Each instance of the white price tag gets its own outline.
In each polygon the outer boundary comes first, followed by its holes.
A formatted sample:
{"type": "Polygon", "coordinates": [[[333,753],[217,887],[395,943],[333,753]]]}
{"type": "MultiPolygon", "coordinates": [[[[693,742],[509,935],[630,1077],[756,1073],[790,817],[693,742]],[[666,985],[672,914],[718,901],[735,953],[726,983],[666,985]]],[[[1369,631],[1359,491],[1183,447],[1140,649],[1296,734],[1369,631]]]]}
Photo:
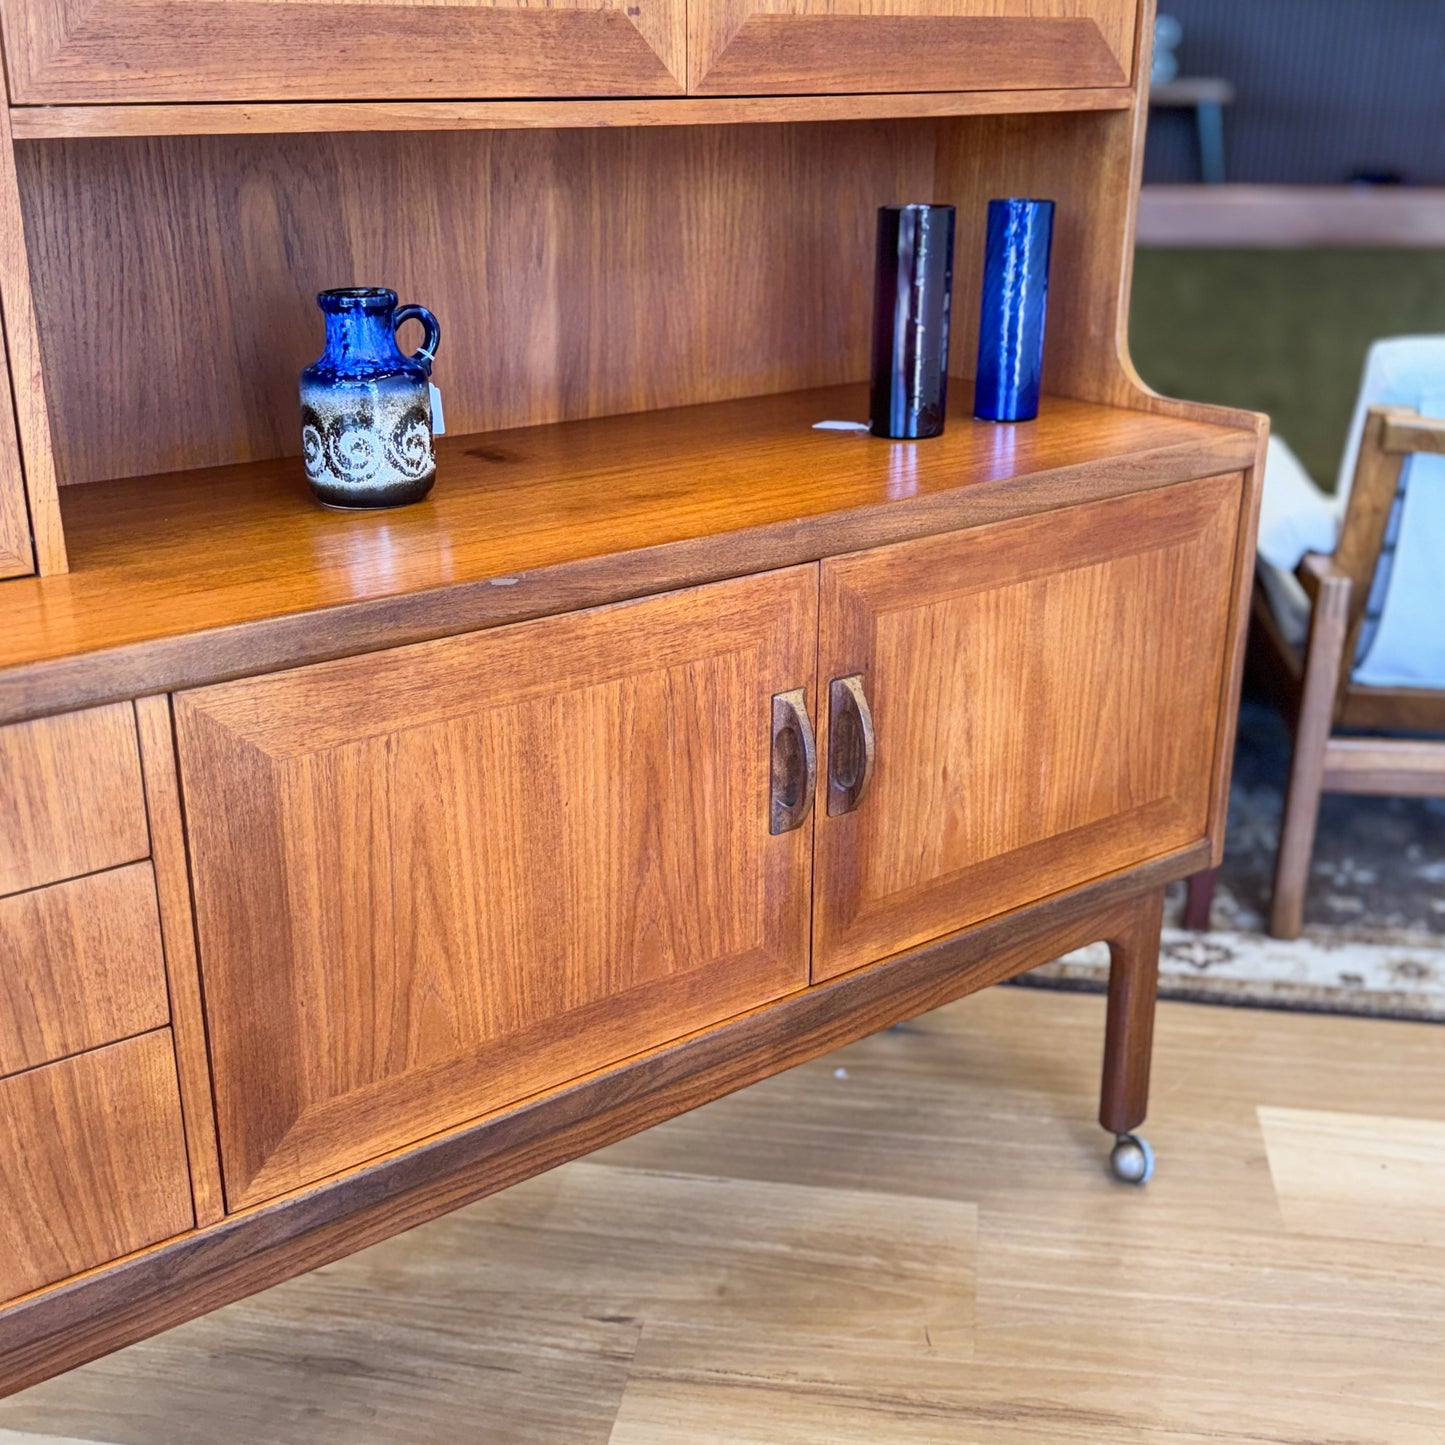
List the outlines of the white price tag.
{"type": "Polygon", "coordinates": [[[444,435],[446,430],[442,398],[440,390],[434,383],[429,383],[432,424],[433,435],[444,435]]]}

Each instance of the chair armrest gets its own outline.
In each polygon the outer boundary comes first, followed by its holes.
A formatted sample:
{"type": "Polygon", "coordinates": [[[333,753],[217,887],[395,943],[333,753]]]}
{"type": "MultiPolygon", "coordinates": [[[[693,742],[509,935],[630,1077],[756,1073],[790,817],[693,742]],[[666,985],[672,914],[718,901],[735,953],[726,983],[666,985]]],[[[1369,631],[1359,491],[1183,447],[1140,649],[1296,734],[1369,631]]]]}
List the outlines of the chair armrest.
{"type": "Polygon", "coordinates": [[[1333,555],[1321,553],[1308,553],[1301,561],[1295,575],[1312,601],[1317,601],[1322,585],[1339,582],[1351,583],[1352,579],[1336,565],[1333,555]]]}
{"type": "Polygon", "coordinates": [[[1381,440],[1382,449],[1389,453],[1423,453],[1445,454],[1445,419],[1423,417],[1411,412],[1392,411],[1386,413],[1381,440]]]}

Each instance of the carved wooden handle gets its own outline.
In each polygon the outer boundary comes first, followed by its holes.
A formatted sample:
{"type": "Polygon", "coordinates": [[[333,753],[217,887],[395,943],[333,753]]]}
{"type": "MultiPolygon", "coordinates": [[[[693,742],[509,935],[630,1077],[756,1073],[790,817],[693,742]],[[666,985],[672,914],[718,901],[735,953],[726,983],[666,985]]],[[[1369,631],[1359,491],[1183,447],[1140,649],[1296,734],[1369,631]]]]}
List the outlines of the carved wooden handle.
{"type": "Polygon", "coordinates": [[[772,697],[771,797],[770,832],[775,835],[797,829],[811,813],[816,792],[817,762],[815,738],[807,710],[805,690],[800,688],[772,697]]]}
{"type": "Polygon", "coordinates": [[[872,773],[875,755],[875,739],[872,717],[865,693],[861,674],[832,680],[830,688],[828,794],[827,810],[828,816],[837,816],[854,810],[860,803],[872,773]]]}

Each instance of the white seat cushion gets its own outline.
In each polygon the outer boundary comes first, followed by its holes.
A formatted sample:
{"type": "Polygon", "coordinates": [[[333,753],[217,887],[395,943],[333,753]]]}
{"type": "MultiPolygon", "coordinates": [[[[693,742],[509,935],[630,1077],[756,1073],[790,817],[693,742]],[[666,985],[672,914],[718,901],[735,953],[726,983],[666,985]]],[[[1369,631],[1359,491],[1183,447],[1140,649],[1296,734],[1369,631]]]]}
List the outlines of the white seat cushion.
{"type": "MultiPolygon", "coordinates": [[[[1353,680],[1367,686],[1445,689],[1445,456],[1416,454],[1406,462],[1397,509],[1387,532],[1386,547],[1393,546],[1377,622],[1364,643],[1353,680]]],[[[1445,375],[1439,377],[1435,386],[1421,389],[1415,404],[1422,415],[1445,418],[1445,375]]]]}
{"type": "MultiPolygon", "coordinates": [[[[1305,553],[1334,551],[1355,468],[1367,410],[1372,405],[1411,406],[1425,416],[1445,418],[1445,337],[1394,337],[1374,343],[1369,353],[1341,467],[1336,498],[1323,494],[1281,437],[1270,437],[1263,483],[1258,547],[1260,579],[1284,636],[1302,649],[1308,629],[1308,600],[1293,573],[1305,553]]],[[[1352,679],[1363,685],[1445,690],[1445,457],[1418,454],[1407,461],[1368,606],[1352,679]]]]}
{"type": "Polygon", "coordinates": [[[1260,511],[1257,548],[1259,556],[1276,569],[1291,574],[1307,552],[1331,553],[1337,542],[1341,516],[1334,499],[1322,492],[1282,437],[1271,435],[1268,442],[1260,511]]]}
{"type": "Polygon", "coordinates": [[[1302,656],[1308,636],[1311,617],[1311,603],[1308,595],[1294,573],[1275,567],[1261,556],[1257,560],[1256,575],[1262,587],[1271,612],[1285,641],[1302,656]]]}

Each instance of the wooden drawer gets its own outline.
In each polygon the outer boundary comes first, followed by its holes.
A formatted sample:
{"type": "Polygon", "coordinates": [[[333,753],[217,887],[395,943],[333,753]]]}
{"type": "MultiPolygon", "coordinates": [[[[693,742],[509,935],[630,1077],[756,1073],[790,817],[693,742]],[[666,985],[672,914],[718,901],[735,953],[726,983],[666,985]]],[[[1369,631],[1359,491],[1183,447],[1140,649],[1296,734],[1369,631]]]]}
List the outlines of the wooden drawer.
{"type": "Polygon", "coordinates": [[[146,858],[150,849],[133,706],[124,703],[0,728],[0,897],[146,858]]]}
{"type": "Polygon", "coordinates": [[[0,900],[0,1075],[11,1074],[161,1027],[170,1020],[152,865],[143,862],[0,900]]]}
{"type": "Polygon", "coordinates": [[[1048,89],[1123,86],[1132,74],[1137,0],[896,0],[882,7],[865,0],[692,0],[688,10],[690,91],[710,95],[1048,89]]]}
{"type": "Polygon", "coordinates": [[[162,1029],[0,1081],[0,1302],[114,1259],[190,1228],[194,1224],[171,1034],[162,1029]]]}
{"type": "Polygon", "coordinates": [[[515,0],[448,0],[444,3],[384,0],[185,0],[0,0],[12,99],[18,104],[158,101],[418,100],[447,98],[680,95],[685,75],[685,0],[554,0],[542,7],[515,0]]]}

